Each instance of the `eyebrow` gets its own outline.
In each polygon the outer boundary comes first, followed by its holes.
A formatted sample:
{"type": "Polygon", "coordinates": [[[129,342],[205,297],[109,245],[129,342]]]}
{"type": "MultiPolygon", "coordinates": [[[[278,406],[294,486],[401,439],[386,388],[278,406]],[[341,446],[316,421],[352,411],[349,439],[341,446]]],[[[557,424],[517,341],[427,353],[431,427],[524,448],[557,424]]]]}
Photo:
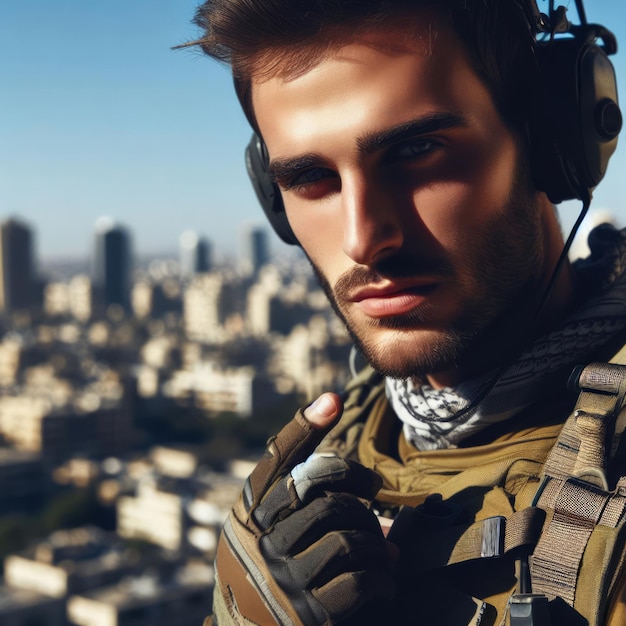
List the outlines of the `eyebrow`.
{"type": "MultiPolygon", "coordinates": [[[[359,151],[362,155],[370,154],[400,141],[421,135],[448,129],[467,127],[467,120],[458,114],[447,112],[437,112],[420,117],[377,132],[368,133],[361,137],[357,138],[357,144],[359,151]]],[[[275,183],[284,180],[309,167],[319,165],[324,159],[315,153],[310,153],[294,157],[278,158],[272,160],[268,167],[268,172],[275,183]]]]}
{"type": "Polygon", "coordinates": [[[314,154],[308,154],[292,158],[278,158],[271,161],[267,169],[270,176],[273,182],[277,183],[290,177],[302,170],[320,163],[320,157],[314,154]]]}
{"type": "Polygon", "coordinates": [[[384,148],[389,145],[412,137],[448,129],[466,127],[468,122],[462,117],[456,114],[448,112],[437,112],[412,120],[384,130],[367,134],[357,139],[357,144],[361,154],[368,154],[384,148]]]}

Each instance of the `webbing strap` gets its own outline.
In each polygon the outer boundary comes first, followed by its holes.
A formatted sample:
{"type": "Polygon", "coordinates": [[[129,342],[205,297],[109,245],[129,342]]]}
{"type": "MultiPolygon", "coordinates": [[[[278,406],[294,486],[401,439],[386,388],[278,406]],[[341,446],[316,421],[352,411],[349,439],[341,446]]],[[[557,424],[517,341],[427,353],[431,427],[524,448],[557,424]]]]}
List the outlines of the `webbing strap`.
{"type": "Polygon", "coordinates": [[[573,479],[563,482],[554,479],[545,487],[539,506],[546,506],[546,501],[554,500],[552,518],[541,536],[530,562],[531,566],[533,591],[544,593],[550,598],[559,596],[573,606],[580,563],[586,546],[594,527],[598,522],[609,497],[606,492],[590,484],[573,479]]]}
{"type": "Polygon", "coordinates": [[[504,550],[508,554],[517,551],[529,552],[536,544],[541,533],[545,519],[545,512],[537,507],[530,507],[516,512],[507,519],[504,550]]]}

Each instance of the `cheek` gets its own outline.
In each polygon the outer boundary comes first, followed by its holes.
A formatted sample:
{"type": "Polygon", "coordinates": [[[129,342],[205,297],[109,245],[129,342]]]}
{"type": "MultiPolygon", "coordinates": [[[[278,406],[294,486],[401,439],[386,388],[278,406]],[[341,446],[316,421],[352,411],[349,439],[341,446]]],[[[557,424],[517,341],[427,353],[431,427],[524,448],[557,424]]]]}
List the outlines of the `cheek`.
{"type": "Polygon", "coordinates": [[[327,208],[318,207],[319,210],[298,210],[294,207],[287,206],[287,214],[290,225],[302,247],[310,259],[322,272],[332,284],[335,278],[350,267],[349,259],[343,252],[343,226],[339,211],[334,211],[327,208]]]}
{"type": "Polygon", "coordinates": [[[477,219],[482,212],[479,208],[483,203],[483,199],[468,185],[457,182],[449,182],[438,184],[427,189],[421,189],[413,195],[414,207],[413,221],[414,231],[410,239],[420,240],[426,244],[426,238],[431,239],[433,245],[441,248],[450,252],[463,237],[477,225],[477,219]]]}
{"type": "Polygon", "coordinates": [[[475,176],[444,181],[414,192],[413,203],[423,227],[444,248],[450,250],[457,244],[463,241],[506,212],[514,185],[514,176],[510,168],[504,169],[498,166],[487,171],[483,170],[475,176]]]}
{"type": "Polygon", "coordinates": [[[320,247],[328,247],[335,241],[341,228],[341,224],[331,210],[317,206],[316,209],[298,207],[295,202],[286,202],[285,205],[288,221],[298,240],[308,253],[320,247]]]}

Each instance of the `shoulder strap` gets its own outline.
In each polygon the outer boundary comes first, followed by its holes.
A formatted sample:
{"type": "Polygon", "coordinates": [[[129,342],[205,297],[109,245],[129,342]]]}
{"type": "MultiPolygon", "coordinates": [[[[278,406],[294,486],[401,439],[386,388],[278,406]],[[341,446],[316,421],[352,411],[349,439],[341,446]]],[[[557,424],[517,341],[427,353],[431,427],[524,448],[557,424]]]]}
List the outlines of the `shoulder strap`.
{"type": "Polygon", "coordinates": [[[609,461],[622,433],[617,430],[617,418],[623,407],[626,394],[626,366],[612,363],[594,363],[582,368],[577,368],[570,379],[569,387],[580,391],[578,400],[544,466],[544,477],[564,479],[571,477],[580,478],[604,488],[608,489],[607,473],[609,461]],[[608,441],[614,442],[610,450],[606,450],[608,441]]]}
{"type": "Polygon", "coordinates": [[[604,534],[607,538],[601,546],[594,546],[593,574],[584,576],[583,559],[589,563],[588,545],[598,543],[589,541],[596,526],[617,529],[623,522],[626,506],[624,478],[610,489],[608,469],[624,429],[620,414],[624,414],[626,391],[626,365],[622,365],[626,356],[626,350],[622,349],[610,363],[594,363],[575,371],[569,383],[580,391],[578,400],[545,464],[542,482],[534,503],[547,512],[546,523],[531,560],[533,592],[545,594],[548,598],[561,597],[587,619],[590,625],[599,624],[611,589],[615,581],[607,570],[613,551],[622,549],[616,543],[617,531],[604,534]]]}

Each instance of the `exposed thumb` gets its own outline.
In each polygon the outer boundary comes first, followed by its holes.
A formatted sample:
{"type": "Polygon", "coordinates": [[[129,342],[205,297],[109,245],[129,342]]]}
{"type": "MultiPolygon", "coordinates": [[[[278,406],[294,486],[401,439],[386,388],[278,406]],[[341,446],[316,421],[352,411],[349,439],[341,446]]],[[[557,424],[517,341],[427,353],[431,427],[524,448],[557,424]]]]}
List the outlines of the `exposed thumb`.
{"type": "Polygon", "coordinates": [[[333,424],[337,417],[342,413],[343,407],[343,403],[340,397],[336,393],[327,392],[318,397],[314,402],[303,410],[303,415],[315,430],[322,430],[333,424]]]}

